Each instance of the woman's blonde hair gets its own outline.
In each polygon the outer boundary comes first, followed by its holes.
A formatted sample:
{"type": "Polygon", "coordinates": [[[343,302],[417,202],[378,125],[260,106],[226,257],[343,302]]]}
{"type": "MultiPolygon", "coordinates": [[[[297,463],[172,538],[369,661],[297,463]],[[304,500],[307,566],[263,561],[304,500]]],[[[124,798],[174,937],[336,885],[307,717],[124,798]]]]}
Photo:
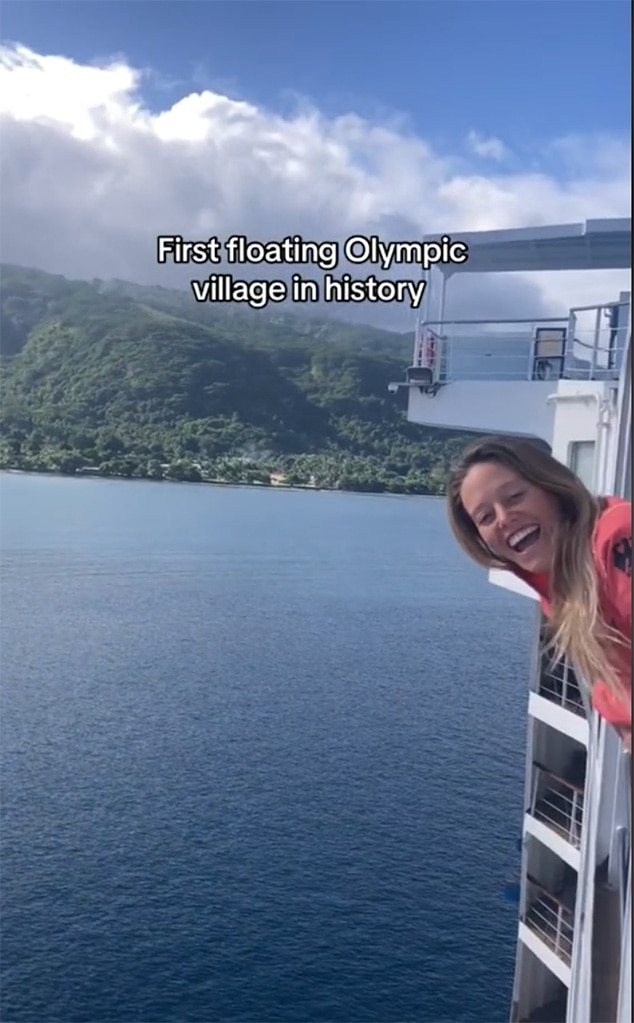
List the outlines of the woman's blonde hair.
{"type": "Polygon", "coordinates": [[[462,502],[461,487],[470,468],[481,463],[495,463],[503,466],[556,499],[560,515],[553,546],[553,558],[549,576],[551,609],[552,613],[547,644],[552,649],[554,663],[567,656],[590,688],[599,681],[604,682],[620,699],[626,695],[613,661],[616,647],[631,647],[630,637],[623,637],[605,622],[600,605],[600,587],[594,561],[592,544],[594,528],[605,505],[604,499],[595,497],[572,471],[553,457],[544,442],[502,437],[487,437],[467,447],[450,477],[447,494],[450,526],[459,544],[474,561],[488,568],[512,568],[512,563],[494,555],[484,542],[462,502]]]}

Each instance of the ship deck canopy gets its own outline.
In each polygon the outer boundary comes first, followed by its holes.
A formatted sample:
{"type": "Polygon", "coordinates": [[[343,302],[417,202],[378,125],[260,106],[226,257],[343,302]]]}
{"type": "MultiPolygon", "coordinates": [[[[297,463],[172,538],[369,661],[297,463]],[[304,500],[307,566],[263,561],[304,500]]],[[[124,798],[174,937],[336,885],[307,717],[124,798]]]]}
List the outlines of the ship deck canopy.
{"type": "MultiPolygon", "coordinates": [[[[469,247],[469,258],[464,264],[435,264],[435,268],[447,277],[459,273],[489,273],[569,270],[630,269],[632,264],[631,218],[592,220],[574,224],[451,234],[452,241],[464,241],[469,247]]],[[[425,236],[424,241],[440,241],[441,235],[425,236]]]]}

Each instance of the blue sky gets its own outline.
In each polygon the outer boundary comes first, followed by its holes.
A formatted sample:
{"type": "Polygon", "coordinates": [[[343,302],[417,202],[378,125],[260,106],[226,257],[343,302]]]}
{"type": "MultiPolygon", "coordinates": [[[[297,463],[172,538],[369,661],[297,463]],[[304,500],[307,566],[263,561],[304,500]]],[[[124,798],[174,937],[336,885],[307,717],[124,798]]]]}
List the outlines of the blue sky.
{"type": "Polygon", "coordinates": [[[122,52],[133,66],[151,68],[160,74],[161,87],[144,86],[143,97],[155,109],[196,89],[208,88],[282,112],[291,108],[296,94],[309,98],[329,117],[350,111],[373,118],[396,112],[407,116],[412,130],[430,140],[440,151],[450,150],[474,127],[518,147],[555,136],[598,131],[614,134],[628,132],[631,120],[630,89],[631,76],[630,5],[626,0],[414,0],[356,0],[287,0],[164,1],[158,0],[80,0],[76,2],[4,0],[1,31],[4,41],[19,42],[42,54],[59,53],[84,62],[122,52]]]}
{"type": "MultiPolygon", "coordinates": [[[[76,277],[108,277],[188,287],[188,267],[156,266],[156,235],[176,233],[192,239],[241,233],[258,240],[301,234],[305,239],[343,241],[352,234],[378,234],[384,241],[415,240],[427,233],[475,231],[566,223],[631,215],[631,24],[629,0],[287,0],[179,0],[79,0],[3,0],[0,77],[2,259],[76,277]]],[[[513,282],[464,277],[459,296],[471,315],[533,315],[540,307],[554,314],[617,295],[630,276],[607,272],[570,276],[519,275],[513,282]]],[[[359,316],[401,324],[408,315],[383,306],[359,309],[359,316]]]]}

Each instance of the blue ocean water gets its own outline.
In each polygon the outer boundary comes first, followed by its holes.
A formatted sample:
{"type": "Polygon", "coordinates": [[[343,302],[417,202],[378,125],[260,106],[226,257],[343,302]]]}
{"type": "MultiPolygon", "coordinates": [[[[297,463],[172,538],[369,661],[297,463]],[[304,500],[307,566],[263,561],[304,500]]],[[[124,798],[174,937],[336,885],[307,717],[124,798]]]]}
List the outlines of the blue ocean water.
{"type": "Polygon", "coordinates": [[[2,1020],[6,1023],[502,1023],[508,1020],[516,930],[516,908],[504,901],[503,888],[518,866],[516,844],[521,829],[531,609],[520,599],[488,585],[485,574],[465,561],[450,537],[441,500],[5,475],[0,482],[2,545],[1,661],[2,845],[2,1020]]]}

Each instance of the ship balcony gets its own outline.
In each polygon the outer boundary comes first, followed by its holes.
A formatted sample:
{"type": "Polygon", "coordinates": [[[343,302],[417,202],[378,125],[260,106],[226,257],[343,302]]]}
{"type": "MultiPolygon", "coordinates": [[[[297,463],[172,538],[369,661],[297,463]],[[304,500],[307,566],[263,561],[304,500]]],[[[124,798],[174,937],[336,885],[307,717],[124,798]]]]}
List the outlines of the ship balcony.
{"type": "Polygon", "coordinates": [[[626,347],[627,329],[618,326],[619,312],[626,316],[629,302],[615,302],[604,305],[573,309],[568,316],[545,319],[425,321],[415,345],[412,367],[429,367],[439,384],[444,385],[461,381],[529,382],[565,380],[592,381],[618,380],[626,347]]]}
{"type": "MultiPolygon", "coordinates": [[[[525,831],[548,847],[577,872],[580,866],[580,851],[583,822],[586,757],[585,749],[579,748],[571,755],[567,755],[564,767],[557,772],[537,760],[533,761],[531,802],[526,814],[525,831]]],[[[538,723],[536,737],[540,747],[546,751],[553,746],[552,737],[547,735],[544,725],[538,723]]],[[[560,753],[562,741],[573,745],[571,740],[557,739],[557,749],[553,752],[560,753]]]]}
{"type": "Polygon", "coordinates": [[[551,667],[548,656],[543,659],[538,688],[538,694],[573,714],[586,718],[586,713],[582,693],[572,667],[566,662],[561,662],[551,667]]]}
{"type": "MultiPolygon", "coordinates": [[[[393,394],[404,388],[408,396],[408,417],[411,421],[431,426],[487,432],[525,433],[549,438],[553,434],[555,407],[548,399],[554,392],[573,395],[581,390],[602,396],[607,384],[618,380],[626,349],[626,329],[620,325],[618,313],[627,303],[614,302],[603,306],[572,310],[569,317],[549,319],[425,321],[417,333],[412,362],[401,381],[388,385],[393,394]]],[[[627,311],[625,307],[620,320],[625,323],[627,311]]]]}
{"type": "MultiPolygon", "coordinates": [[[[529,835],[526,840],[527,857],[522,892],[518,935],[523,949],[527,949],[540,960],[544,967],[566,987],[570,989],[575,920],[575,909],[578,879],[578,872],[567,863],[549,846],[529,835]]],[[[529,1015],[527,1003],[522,999],[523,1015],[529,1015]]]]}
{"type": "Polygon", "coordinates": [[[541,821],[575,847],[580,847],[583,819],[584,785],[576,785],[552,772],[534,760],[533,764],[536,782],[530,811],[537,821],[541,821]]]}
{"type": "Polygon", "coordinates": [[[511,1023],[566,1023],[568,1004],[568,989],[529,949],[521,948],[521,969],[516,1001],[512,1004],[511,1023]]]}
{"type": "Polygon", "coordinates": [[[589,727],[584,696],[571,666],[565,661],[552,665],[550,652],[543,656],[536,684],[529,697],[529,712],[532,716],[574,739],[578,742],[587,747],[589,735],[589,727]]]}
{"type": "Polygon", "coordinates": [[[576,894],[576,879],[561,886],[557,892],[553,892],[539,882],[536,878],[529,874],[527,878],[528,886],[528,908],[521,921],[557,959],[569,970],[571,965],[574,935],[574,906],[576,894]]]}

